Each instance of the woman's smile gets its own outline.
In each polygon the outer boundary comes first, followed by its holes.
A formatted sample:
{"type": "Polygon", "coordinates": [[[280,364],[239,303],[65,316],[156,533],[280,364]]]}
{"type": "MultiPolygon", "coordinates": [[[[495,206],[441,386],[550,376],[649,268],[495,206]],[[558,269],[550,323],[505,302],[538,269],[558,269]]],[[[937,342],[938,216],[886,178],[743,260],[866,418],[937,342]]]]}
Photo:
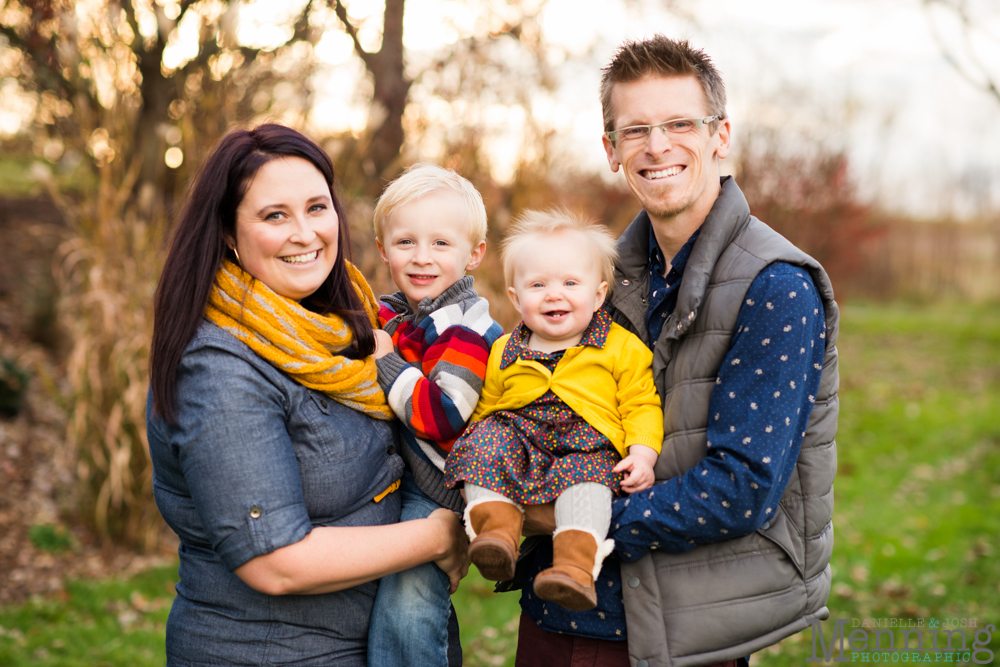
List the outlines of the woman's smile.
{"type": "Polygon", "coordinates": [[[320,251],[319,249],[307,253],[296,255],[283,257],[279,258],[287,263],[294,264],[303,264],[314,261],[318,258],[320,251]]]}

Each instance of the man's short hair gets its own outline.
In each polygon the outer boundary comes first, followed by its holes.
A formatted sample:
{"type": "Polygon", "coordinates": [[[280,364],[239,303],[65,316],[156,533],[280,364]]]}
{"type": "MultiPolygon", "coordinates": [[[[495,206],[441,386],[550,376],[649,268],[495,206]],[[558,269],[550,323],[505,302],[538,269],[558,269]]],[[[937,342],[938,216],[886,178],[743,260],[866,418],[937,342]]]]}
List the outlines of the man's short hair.
{"type": "Polygon", "coordinates": [[[607,282],[610,290],[614,282],[614,263],[617,258],[616,239],[606,226],[563,208],[552,208],[545,210],[524,210],[510,225],[500,247],[500,252],[506,287],[512,286],[516,256],[521,246],[533,235],[545,235],[556,234],[563,231],[574,231],[583,235],[593,248],[601,279],[607,282]]]}
{"type": "MultiPolygon", "coordinates": [[[[387,186],[380,197],[375,208],[373,224],[376,238],[382,241],[385,228],[396,210],[429,194],[440,191],[453,192],[462,199],[467,209],[467,219],[469,226],[469,237],[474,245],[486,240],[488,227],[487,214],[481,195],[469,181],[452,170],[428,163],[416,163],[408,168],[405,172],[387,186]]],[[[427,220],[428,224],[434,224],[435,220],[427,220]]]]}
{"type": "MultiPolygon", "coordinates": [[[[723,120],[726,116],[726,91],[721,75],[704,51],[691,47],[687,41],[674,40],[660,34],[644,40],[630,40],[621,45],[609,64],[603,71],[600,90],[605,132],[614,131],[614,112],[611,101],[614,84],[637,81],[649,75],[672,77],[695,76],[700,84],[708,106],[708,114],[723,120]]],[[[714,133],[719,124],[717,120],[710,125],[710,131],[714,133]]]]}

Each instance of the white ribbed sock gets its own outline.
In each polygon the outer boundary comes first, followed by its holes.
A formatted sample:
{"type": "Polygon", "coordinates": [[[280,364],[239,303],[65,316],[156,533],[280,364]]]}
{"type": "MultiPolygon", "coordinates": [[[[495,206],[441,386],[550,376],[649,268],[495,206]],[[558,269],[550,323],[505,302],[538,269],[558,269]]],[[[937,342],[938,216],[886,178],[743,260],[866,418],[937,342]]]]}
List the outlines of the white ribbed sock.
{"type": "Polygon", "coordinates": [[[558,531],[568,529],[584,530],[594,535],[599,542],[607,535],[610,527],[612,492],[607,486],[592,482],[586,482],[568,487],[555,501],[555,520],[558,531]]]}

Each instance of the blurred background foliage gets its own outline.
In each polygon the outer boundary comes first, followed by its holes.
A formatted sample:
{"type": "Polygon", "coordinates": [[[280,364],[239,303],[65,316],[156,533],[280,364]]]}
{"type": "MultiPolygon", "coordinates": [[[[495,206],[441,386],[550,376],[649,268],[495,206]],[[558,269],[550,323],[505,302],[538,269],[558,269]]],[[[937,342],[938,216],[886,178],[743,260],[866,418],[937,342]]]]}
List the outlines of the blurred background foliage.
{"type": "MultiPolygon", "coordinates": [[[[172,544],[152,501],[144,416],[152,295],[170,233],[186,189],[204,155],[227,129],[273,119],[297,127],[319,141],[335,160],[352,228],[353,258],[380,294],[394,289],[372,243],[371,211],[382,186],[412,162],[426,159],[456,170],[480,188],[488,209],[493,249],[511,218],[524,208],[563,205],[604,221],[617,233],[639,210],[623,183],[576,165],[553,126],[537,118],[538,101],[572,76],[558,66],[567,56],[547,41],[538,18],[547,0],[471,0],[453,4],[475,20],[454,23],[454,40],[436,50],[403,47],[406,12],[426,11],[418,1],[289,0],[262,18],[250,3],[221,0],[0,0],[0,100],[21,119],[14,132],[0,128],[0,400],[16,415],[28,369],[64,412],[66,435],[57,455],[72,475],[58,478],[65,490],[61,518],[85,526],[108,547],[154,553],[172,544]],[[347,104],[362,109],[361,118],[332,131],[327,108],[317,106],[319,77],[327,76],[321,56],[334,35],[350,50],[360,83],[337,94],[347,104]],[[51,368],[33,361],[26,346],[36,346],[53,360],[51,368]],[[517,121],[519,133],[497,133],[505,118],[517,121]],[[497,169],[499,153],[508,155],[509,169],[497,169]]],[[[965,370],[979,366],[985,411],[996,401],[998,374],[995,304],[1000,296],[1000,223],[994,210],[972,220],[913,221],[862,199],[835,121],[777,127],[749,113],[737,126],[737,153],[722,165],[738,179],[754,213],[826,265],[842,303],[969,302],[975,310],[941,316],[992,323],[984,338],[969,335],[983,356],[961,361],[965,370]]],[[[842,565],[836,596],[860,613],[889,613],[902,585],[923,591],[912,613],[935,609],[941,578],[914,585],[891,575],[885,548],[867,544],[895,509],[865,514],[864,494],[886,479],[869,472],[879,466],[912,465],[921,490],[977,471],[973,456],[995,462],[1000,438],[985,424],[964,445],[941,436],[943,445],[980,448],[942,461],[928,452],[877,454],[873,441],[892,438],[891,419],[908,419],[906,428],[928,433],[930,414],[955,414],[941,393],[917,399],[887,398],[894,375],[868,382],[845,365],[844,440],[859,446],[840,475],[858,500],[845,509],[853,524],[843,534],[858,547],[842,565]],[[881,428],[858,422],[872,406],[881,428]],[[919,420],[910,415],[921,400],[931,401],[919,420]]],[[[855,331],[880,343],[854,342],[857,359],[884,344],[905,352],[891,357],[895,364],[918,363],[936,351],[877,328],[882,306],[856,311],[855,331]]],[[[968,545],[941,552],[956,561],[978,564],[962,591],[981,585],[996,599],[998,573],[978,560],[997,548],[995,526],[975,523],[968,545]]],[[[506,298],[495,252],[488,254],[475,280],[508,330],[517,320],[506,298]]],[[[958,72],[1000,105],[997,83],[974,57],[942,38],[941,48],[958,72]]],[[[510,618],[485,621],[492,633],[474,635],[485,652],[509,653],[510,618]]],[[[997,510],[1000,482],[993,472],[975,486],[979,511],[997,510]]],[[[945,13],[969,26],[966,3],[955,0],[922,0],[928,12],[945,13]]],[[[920,549],[955,537],[918,538],[888,531],[886,545],[919,538],[920,549]]],[[[930,307],[909,320],[896,308],[896,321],[906,328],[943,312],[930,307]]],[[[466,586],[470,610],[489,594],[480,583],[466,586]]],[[[684,16],[699,0],[668,0],[661,5],[684,16]]],[[[913,518],[915,528],[949,524],[925,512],[913,518]]],[[[916,365],[907,386],[936,381],[916,365]]],[[[861,368],[884,372],[876,359],[861,368]]]]}

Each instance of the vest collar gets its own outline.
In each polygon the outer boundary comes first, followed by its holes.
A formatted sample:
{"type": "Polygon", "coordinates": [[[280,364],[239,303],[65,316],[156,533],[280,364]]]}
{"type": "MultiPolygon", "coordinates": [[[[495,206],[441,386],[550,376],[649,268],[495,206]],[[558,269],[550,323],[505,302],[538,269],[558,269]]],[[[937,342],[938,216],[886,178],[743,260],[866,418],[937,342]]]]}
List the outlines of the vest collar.
{"type": "Polygon", "coordinates": [[[721,255],[750,222],[749,206],[743,194],[731,176],[721,178],[721,191],[702,227],[688,260],[678,295],[674,316],[667,321],[674,320],[673,326],[667,333],[668,338],[680,337],[696,318],[704,297],[713,271],[721,255]]]}
{"type": "MultiPolygon", "coordinates": [[[[696,318],[703,300],[713,271],[720,256],[749,223],[750,217],[749,205],[732,176],[721,177],[721,191],[708,216],[702,225],[685,268],[674,313],[665,321],[660,339],[676,339],[684,334],[696,318]]],[[[648,261],[650,249],[651,223],[647,213],[643,209],[618,240],[619,261],[616,266],[616,284],[612,299],[613,305],[632,322],[634,331],[638,331],[645,341],[645,313],[631,312],[630,304],[646,305],[646,299],[630,299],[629,295],[636,290],[648,288],[648,261]]]]}

